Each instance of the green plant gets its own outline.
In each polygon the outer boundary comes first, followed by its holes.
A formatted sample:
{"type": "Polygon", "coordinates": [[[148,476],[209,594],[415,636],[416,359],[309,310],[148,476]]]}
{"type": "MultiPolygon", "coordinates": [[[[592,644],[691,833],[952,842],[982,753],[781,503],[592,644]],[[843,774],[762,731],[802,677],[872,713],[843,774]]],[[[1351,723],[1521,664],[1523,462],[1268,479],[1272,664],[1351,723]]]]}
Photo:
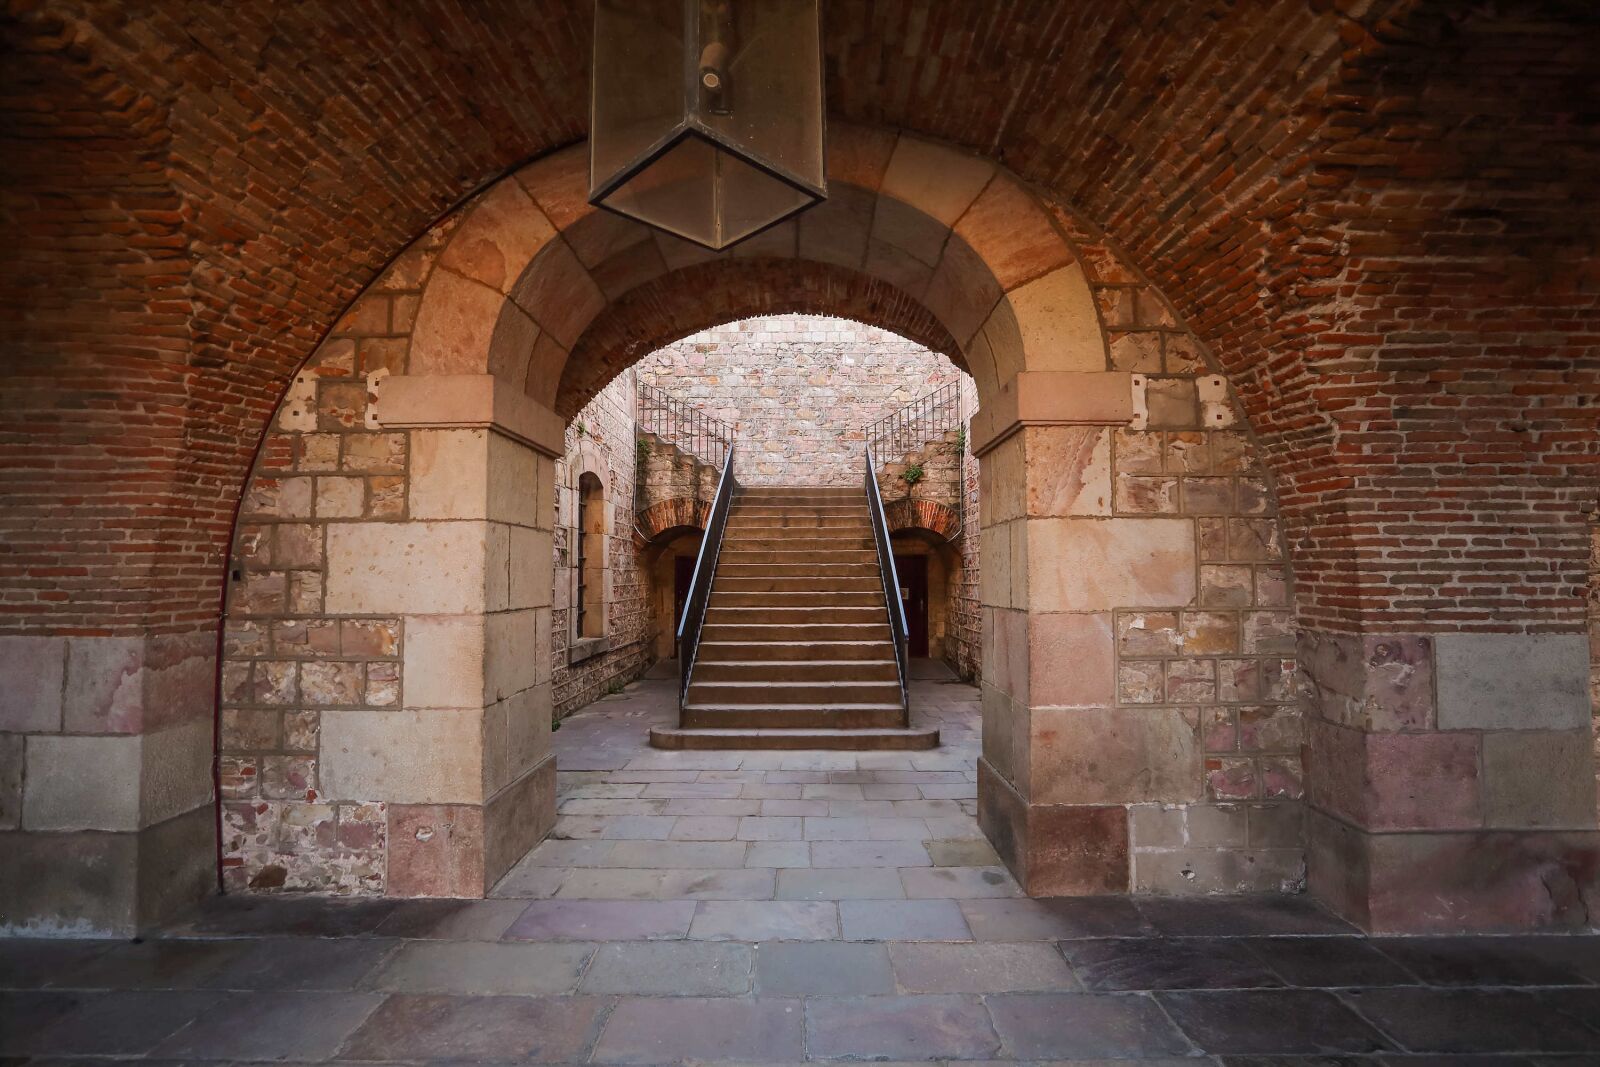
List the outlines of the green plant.
{"type": "Polygon", "coordinates": [[[954,455],[961,456],[965,454],[967,443],[967,431],[966,426],[964,423],[956,429],[956,438],[952,445],[952,451],[954,455]]]}
{"type": "Polygon", "coordinates": [[[626,682],[620,678],[614,678],[608,683],[607,690],[607,694],[614,695],[622,693],[626,687],[626,682]]]}
{"type": "Polygon", "coordinates": [[[645,464],[652,453],[651,445],[645,438],[638,438],[636,441],[636,448],[637,462],[641,465],[645,464]]]}
{"type": "Polygon", "coordinates": [[[576,425],[576,433],[580,438],[586,434],[586,425],[582,422],[578,422],[576,425]]]}
{"type": "Polygon", "coordinates": [[[900,477],[906,482],[908,486],[913,486],[923,479],[925,473],[923,467],[920,463],[913,463],[906,468],[902,473],[900,477]]]}

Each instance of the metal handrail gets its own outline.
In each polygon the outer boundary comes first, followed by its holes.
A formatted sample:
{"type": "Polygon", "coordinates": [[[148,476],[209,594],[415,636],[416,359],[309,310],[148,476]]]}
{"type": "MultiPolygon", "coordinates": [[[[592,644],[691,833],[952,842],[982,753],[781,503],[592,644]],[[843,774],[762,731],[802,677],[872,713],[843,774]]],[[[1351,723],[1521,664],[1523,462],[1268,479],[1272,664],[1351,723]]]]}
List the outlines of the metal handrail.
{"type": "Polygon", "coordinates": [[[902,708],[909,708],[908,688],[909,652],[908,629],[883,505],[876,474],[877,468],[871,443],[864,448],[865,464],[865,486],[868,499],[870,520],[873,531],[895,651],[900,685],[902,708]]]}
{"type": "Polygon", "coordinates": [[[692,668],[697,654],[699,641],[726,523],[737,483],[733,474],[735,442],[729,439],[724,457],[721,475],[698,553],[689,591],[676,634],[680,666],[679,709],[686,700],[692,668]]]}
{"type": "Polygon", "coordinates": [[[642,383],[638,387],[638,425],[641,430],[653,434],[714,466],[720,466],[724,463],[735,432],[733,427],[659,388],[642,383]]]}
{"type": "Polygon", "coordinates": [[[924,443],[961,426],[959,383],[951,382],[911,402],[870,424],[864,429],[864,437],[879,455],[887,455],[894,459],[921,447],[924,443]]]}

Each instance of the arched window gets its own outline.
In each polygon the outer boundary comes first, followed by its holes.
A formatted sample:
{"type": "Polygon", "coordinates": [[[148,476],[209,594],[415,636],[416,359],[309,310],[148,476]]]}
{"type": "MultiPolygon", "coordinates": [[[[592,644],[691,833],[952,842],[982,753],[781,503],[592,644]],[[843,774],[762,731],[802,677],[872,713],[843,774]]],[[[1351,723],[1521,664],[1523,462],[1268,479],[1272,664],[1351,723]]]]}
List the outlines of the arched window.
{"type": "Polygon", "coordinates": [[[594,473],[586,472],[580,476],[578,487],[578,511],[576,529],[576,558],[577,588],[575,600],[576,636],[580,639],[599,637],[605,633],[605,528],[604,491],[601,481],[594,473]]]}

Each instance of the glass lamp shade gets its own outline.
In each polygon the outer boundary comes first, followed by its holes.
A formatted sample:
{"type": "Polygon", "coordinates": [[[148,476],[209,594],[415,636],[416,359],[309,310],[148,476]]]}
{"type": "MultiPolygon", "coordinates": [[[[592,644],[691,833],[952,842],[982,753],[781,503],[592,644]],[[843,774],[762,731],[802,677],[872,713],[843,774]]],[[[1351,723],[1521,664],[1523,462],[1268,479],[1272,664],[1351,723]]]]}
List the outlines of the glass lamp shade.
{"type": "Polygon", "coordinates": [[[724,249],[826,198],[819,0],[596,0],[591,98],[590,202],[712,249],[724,249]]]}

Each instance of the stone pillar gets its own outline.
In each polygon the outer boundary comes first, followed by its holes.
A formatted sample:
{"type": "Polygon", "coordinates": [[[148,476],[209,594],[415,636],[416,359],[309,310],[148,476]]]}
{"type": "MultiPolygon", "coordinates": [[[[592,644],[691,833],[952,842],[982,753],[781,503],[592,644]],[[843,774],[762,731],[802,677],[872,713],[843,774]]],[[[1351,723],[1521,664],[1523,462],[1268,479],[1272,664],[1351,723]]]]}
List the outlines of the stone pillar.
{"type": "Polygon", "coordinates": [[[1111,427],[1132,422],[1134,381],[1126,373],[1026,374],[973,422],[974,450],[981,462],[981,596],[984,638],[982,676],[983,752],[979,762],[979,824],[1030,896],[1124,893],[1131,889],[1130,805],[1200,800],[1202,777],[1197,725],[1183,709],[1118,707],[1113,612],[1119,608],[1184,608],[1196,597],[1195,525],[1189,519],[1111,517],[1111,427]]]}
{"type": "Polygon", "coordinates": [[[215,886],[216,840],[212,769],[216,636],[213,626],[187,633],[122,636],[12,636],[0,638],[0,840],[0,933],[129,936],[202,897],[215,886]]]}
{"type": "Polygon", "coordinates": [[[1412,932],[1580,927],[1600,924],[1600,833],[1596,829],[1596,788],[1587,640],[1581,634],[1347,634],[1304,632],[1299,638],[1303,701],[1307,714],[1305,757],[1309,811],[1309,879],[1311,891],[1346,918],[1371,931],[1412,932]]]}
{"type": "Polygon", "coordinates": [[[381,385],[376,414],[385,430],[408,430],[411,460],[407,522],[338,524],[329,526],[327,612],[395,614],[403,618],[402,702],[397,710],[324,711],[321,750],[324,788],[330,795],[381,798],[388,806],[388,895],[481,897],[554,823],[555,762],[551,749],[550,642],[554,459],[561,451],[562,423],[556,415],[486,376],[391,377],[381,385]]]}

